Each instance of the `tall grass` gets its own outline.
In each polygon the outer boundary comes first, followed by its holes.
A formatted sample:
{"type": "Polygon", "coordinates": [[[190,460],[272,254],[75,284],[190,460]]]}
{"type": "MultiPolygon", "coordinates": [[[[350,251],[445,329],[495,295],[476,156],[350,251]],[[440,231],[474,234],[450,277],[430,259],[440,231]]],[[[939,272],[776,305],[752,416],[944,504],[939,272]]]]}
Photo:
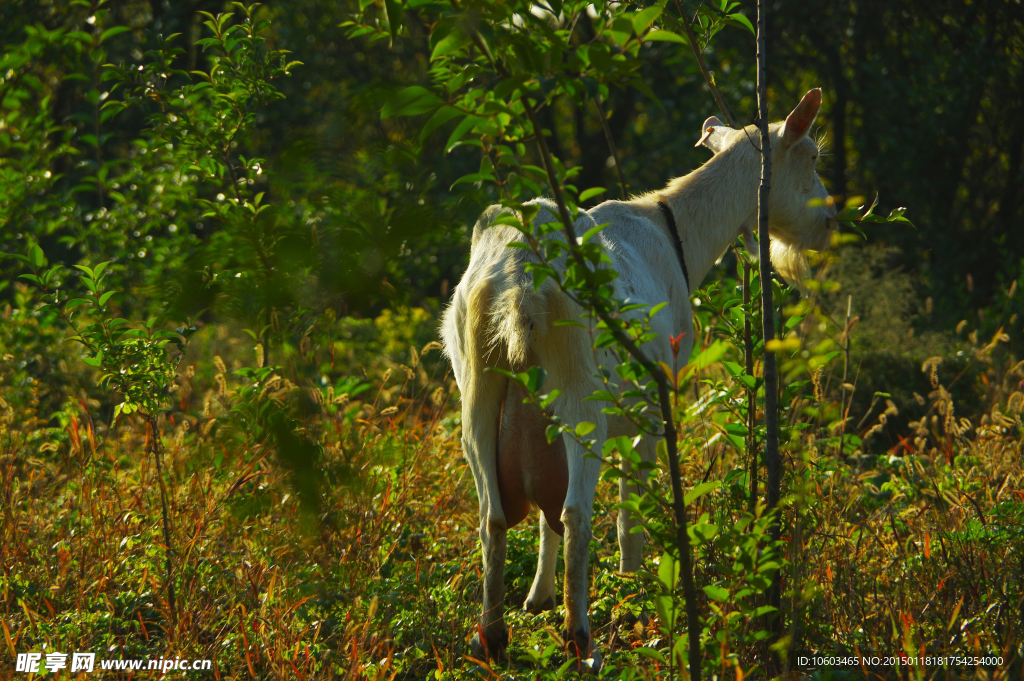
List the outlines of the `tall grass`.
{"type": "MultiPolygon", "coordinates": [[[[200,658],[214,660],[208,678],[322,679],[531,678],[555,672],[563,662],[558,611],[532,617],[520,611],[535,567],[535,522],[510,532],[507,575],[512,664],[497,670],[466,656],[481,600],[475,488],[461,452],[457,393],[432,339],[433,316],[426,311],[395,310],[372,321],[336,320],[323,337],[298,343],[281,368],[254,378],[262,358],[228,329],[208,326],[189,347],[172,411],[161,417],[174,551],[178,619],[172,620],[165,594],[158,488],[143,423],[124,416],[110,424],[111,405],[92,399],[86,369],[30,311],[30,299],[5,311],[0,372],[0,492],[3,496],[0,677],[13,673],[15,654],[26,652],[95,652],[99,658],[200,658]],[[287,464],[287,455],[259,419],[260,404],[274,404],[293,418],[295,432],[315,444],[316,474],[287,464]]],[[[897,432],[896,446],[870,444],[886,434],[895,405],[861,425],[864,448],[844,461],[813,427],[783,448],[790,466],[783,601],[790,629],[777,651],[727,640],[719,625],[719,678],[737,678],[779,655],[790,672],[826,678],[1020,678],[1024,604],[1024,491],[1022,483],[1020,367],[1004,366],[988,357],[993,399],[975,424],[959,418],[942,364],[929,363],[922,374],[933,385],[919,418],[897,432]],[[968,666],[917,664],[846,669],[801,667],[797,657],[808,654],[886,656],[998,655],[1003,665],[968,666]]],[[[657,678],[667,673],[662,664],[636,650],[662,642],[646,576],[617,575],[613,478],[599,485],[592,548],[591,613],[596,640],[614,677],[657,678]]],[[[688,486],[707,478],[733,481],[701,499],[693,512],[727,517],[731,507],[745,508],[746,460],[726,434],[731,414],[702,412],[683,471],[688,486]]],[[[698,565],[698,582],[715,577],[724,551],[698,565]]],[[[806,395],[790,406],[795,419],[815,420],[806,395]]],[[[704,377],[728,385],[728,374],[712,366],[704,377]]]]}

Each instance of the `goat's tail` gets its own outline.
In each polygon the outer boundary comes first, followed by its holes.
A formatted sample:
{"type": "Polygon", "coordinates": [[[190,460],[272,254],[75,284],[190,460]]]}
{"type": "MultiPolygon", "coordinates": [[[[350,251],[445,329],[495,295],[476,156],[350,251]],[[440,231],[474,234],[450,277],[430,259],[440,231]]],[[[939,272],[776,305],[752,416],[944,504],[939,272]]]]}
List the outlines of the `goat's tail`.
{"type": "MultiPolygon", "coordinates": [[[[460,388],[464,392],[462,373],[471,376],[492,367],[521,370],[527,361],[532,324],[530,316],[534,295],[529,282],[531,278],[518,263],[506,263],[506,267],[471,269],[472,273],[468,272],[458,287],[452,303],[444,314],[441,331],[446,353],[452,361],[460,388]]],[[[490,206],[480,217],[473,230],[474,249],[493,220],[502,210],[500,206],[490,206]]],[[[509,248],[510,254],[517,254],[509,248]]]]}
{"type": "MultiPolygon", "coordinates": [[[[445,313],[441,329],[446,352],[451,360],[464,401],[473,382],[487,383],[482,374],[496,375],[490,368],[521,372],[533,364],[543,365],[550,375],[565,374],[566,379],[588,360],[591,348],[589,336],[579,328],[554,325],[557,319],[579,319],[582,310],[549,278],[535,291],[532,274],[527,265],[533,258],[526,250],[506,248],[508,242],[516,240],[518,233],[511,228],[491,223],[503,209],[494,205],[481,216],[473,230],[473,254],[469,269],[457,288],[453,301],[445,313]]],[[[536,221],[553,220],[553,210],[545,207],[536,221]]]]}
{"type": "Polygon", "coordinates": [[[523,287],[515,285],[506,285],[494,293],[487,311],[487,330],[490,341],[490,348],[504,355],[510,367],[520,370],[527,366],[531,334],[535,324],[534,318],[545,316],[540,309],[540,296],[535,295],[531,287],[523,287]]]}
{"type": "Polygon", "coordinates": [[[531,334],[535,326],[533,318],[545,318],[547,291],[533,292],[531,287],[520,287],[502,277],[493,277],[476,280],[462,295],[458,295],[446,315],[443,332],[450,357],[455,361],[457,352],[462,371],[457,373],[457,377],[464,381],[490,368],[520,371],[529,366],[531,334]],[[460,373],[466,375],[466,379],[460,378],[460,373]]]}
{"type": "Polygon", "coordinates": [[[451,360],[461,394],[462,408],[462,441],[464,453],[474,473],[483,527],[489,527],[491,523],[505,524],[497,478],[497,453],[502,405],[508,386],[508,378],[490,368],[509,369],[504,353],[497,348],[491,335],[489,321],[498,282],[491,278],[480,278],[457,290],[453,301],[445,313],[441,330],[446,354],[451,360]]]}

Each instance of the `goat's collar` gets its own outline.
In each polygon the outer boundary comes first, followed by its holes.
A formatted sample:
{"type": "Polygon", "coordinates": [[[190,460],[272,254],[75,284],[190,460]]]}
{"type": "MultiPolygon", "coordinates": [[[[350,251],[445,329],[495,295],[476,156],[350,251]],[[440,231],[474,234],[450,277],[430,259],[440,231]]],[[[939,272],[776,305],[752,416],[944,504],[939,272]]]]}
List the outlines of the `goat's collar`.
{"type": "Polygon", "coordinates": [[[659,200],[657,204],[665,218],[682,272],[684,276],[689,294],[691,286],[683,249],[677,225],[672,211],[668,204],[663,200],[659,200]]]}

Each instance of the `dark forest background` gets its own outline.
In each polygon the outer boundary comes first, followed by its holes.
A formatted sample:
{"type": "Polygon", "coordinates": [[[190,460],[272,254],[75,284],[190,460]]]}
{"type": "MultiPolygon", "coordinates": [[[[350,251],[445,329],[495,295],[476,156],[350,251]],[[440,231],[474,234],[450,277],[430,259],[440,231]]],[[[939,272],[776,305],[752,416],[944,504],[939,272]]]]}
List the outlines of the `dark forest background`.
{"type": "MultiPolygon", "coordinates": [[[[917,230],[880,227],[867,233],[868,243],[889,246],[877,267],[912,274],[916,302],[908,311],[917,329],[950,329],[965,317],[995,328],[1007,322],[1002,307],[1011,282],[1020,277],[1024,242],[1024,7],[1014,0],[809,3],[781,0],[771,8],[768,47],[773,118],[781,117],[809,87],[822,86],[825,98],[819,131],[830,147],[821,175],[836,196],[877,195],[883,208],[906,206],[917,230]]],[[[301,0],[266,3],[269,45],[304,63],[278,85],[286,97],[258,114],[256,133],[245,141],[251,155],[267,159],[267,195],[292,206],[295,225],[316,220],[318,240],[313,266],[322,303],[345,313],[369,314],[396,300],[414,303],[446,297],[467,259],[467,227],[493,198],[466,185],[448,187],[477,163],[471,148],[440,154],[441,134],[419,143],[417,119],[380,119],[381,99],[393,90],[428,79],[426,40],[403,40],[395,49],[348,40],[340,27],[345,3],[301,0]]],[[[718,111],[687,49],[669,42],[645,45],[645,80],[651,92],[613,91],[606,106],[630,192],[652,190],[703,162],[707,151],[693,148],[702,120],[718,111]]],[[[156,45],[157,36],[179,33],[180,68],[201,67],[199,10],[220,11],[225,3],[182,0],[173,2],[110,2],[110,21],[133,29],[107,43],[107,61],[132,63],[156,45]]],[[[149,236],[169,250],[164,262],[140,264],[125,274],[134,285],[169,286],[188,278],[189,262],[211,231],[198,228],[196,215],[152,216],[137,237],[126,233],[117,245],[131,253],[149,236]]],[[[544,112],[556,155],[582,167],[581,186],[617,186],[597,113],[567,103],[544,112]]],[[[52,97],[54,121],[74,124],[70,145],[81,147],[83,163],[63,171],[52,192],[68,193],[94,170],[81,137],[89,128],[88,81],[66,79],[88,56],[68,54],[33,65],[52,97]]],[[[720,33],[707,57],[709,67],[739,121],[752,122],[755,107],[752,36],[737,29],[720,33]]],[[[89,31],[92,9],[72,2],[5,2],[0,9],[0,44],[11,45],[24,41],[26,25],[89,31]]],[[[44,246],[83,228],[66,219],[50,234],[39,211],[8,209],[0,249],[22,252],[20,238],[41,228],[44,246]]],[[[127,112],[100,146],[110,159],[135,137],[144,120],[127,112]]],[[[70,262],[87,254],[90,245],[68,240],[60,259],[70,262]]],[[[1016,345],[1022,339],[1016,324],[1009,330],[1016,345]]]]}

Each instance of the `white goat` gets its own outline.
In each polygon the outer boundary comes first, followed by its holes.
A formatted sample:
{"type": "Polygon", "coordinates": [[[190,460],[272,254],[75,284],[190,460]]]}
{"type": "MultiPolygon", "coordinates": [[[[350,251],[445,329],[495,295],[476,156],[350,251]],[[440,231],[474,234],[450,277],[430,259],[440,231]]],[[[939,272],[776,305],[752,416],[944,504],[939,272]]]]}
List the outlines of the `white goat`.
{"type": "MultiPolygon", "coordinates": [[[[599,364],[611,364],[610,352],[593,350],[591,335],[581,327],[552,324],[558,319],[578,319],[583,311],[548,280],[535,292],[525,265],[533,255],[506,245],[522,236],[512,227],[491,224],[501,207],[486,209],[473,231],[470,263],[445,314],[441,332],[462,396],[462,444],[477,486],[484,568],[483,611],[473,649],[479,658],[501,659],[509,641],[504,619],[506,532],[526,516],[532,503],[540,508],[540,551],[536,576],[524,607],[532,613],[555,607],[555,567],[560,534],[565,536],[565,627],[581,658],[592,657],[594,667],[601,665],[587,618],[587,572],[593,500],[601,466],[572,439],[548,445],[544,434],[549,418],[536,407],[523,404],[521,389],[490,366],[519,371],[536,364],[547,371],[544,391],[559,389],[562,395],[548,409],[569,425],[591,421],[598,452],[607,436],[636,434],[630,423],[604,415],[598,402],[584,400],[600,385],[595,377],[599,364]]],[[[693,341],[691,293],[735,239],[755,226],[760,163],[755,126],[736,131],[709,117],[700,141],[715,153],[701,168],[670,182],[665,189],[626,201],[609,201],[580,214],[575,226],[577,235],[598,224],[608,223],[598,236],[619,276],[614,283],[616,297],[651,304],[670,302],[652,321],[658,337],[644,347],[652,358],[672,364],[669,336],[684,333],[680,356],[689,358],[693,341]],[[690,279],[684,277],[674,241],[679,239],[690,279]]],[[[770,198],[771,260],[787,279],[799,275],[803,249],[826,248],[836,213],[814,168],[819,149],[806,135],[820,108],[821,90],[810,90],[784,122],[770,125],[773,171],[770,198]]],[[[640,568],[643,535],[630,532],[637,520],[619,512],[617,523],[621,571],[632,572],[640,568]]],[[[541,207],[535,225],[556,221],[557,209],[549,200],[537,200],[541,207]]],[[[639,449],[644,460],[655,460],[655,438],[645,438],[639,449]]],[[[619,492],[624,500],[636,487],[621,479],[619,492]]]]}

